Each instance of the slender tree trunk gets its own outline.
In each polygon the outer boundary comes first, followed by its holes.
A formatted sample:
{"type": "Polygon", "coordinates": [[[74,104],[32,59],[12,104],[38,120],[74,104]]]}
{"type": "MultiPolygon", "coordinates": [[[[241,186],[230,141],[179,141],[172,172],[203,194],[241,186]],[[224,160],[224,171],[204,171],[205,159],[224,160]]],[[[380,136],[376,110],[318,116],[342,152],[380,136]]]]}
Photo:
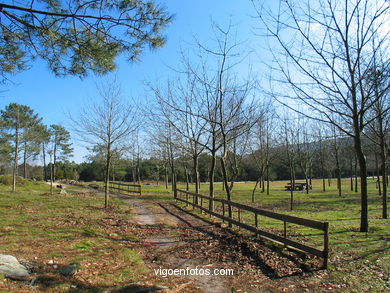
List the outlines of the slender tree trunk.
{"type": "Polygon", "coordinates": [[[18,174],[18,165],[19,139],[19,111],[18,114],[18,119],[15,134],[15,149],[14,158],[13,175],[12,192],[16,192],[16,178],[18,174]]]}
{"type": "MultiPolygon", "coordinates": [[[[212,150],[212,157],[211,164],[209,172],[209,196],[212,198],[214,198],[214,181],[216,162],[216,152],[214,147],[212,150]]],[[[214,205],[213,200],[210,200],[209,203],[209,210],[212,211],[214,210],[214,205]]]]}
{"type": "Polygon", "coordinates": [[[27,179],[27,144],[28,143],[24,142],[24,146],[23,163],[23,175],[24,179],[27,179]]]}
{"type": "Polygon", "coordinates": [[[306,194],[309,194],[310,185],[308,177],[305,178],[306,188],[306,194]]]}
{"type": "Polygon", "coordinates": [[[43,161],[44,178],[44,181],[47,181],[47,171],[46,160],[45,149],[45,145],[46,144],[42,143],[42,147],[43,161]]]}
{"type": "Polygon", "coordinates": [[[137,160],[137,180],[138,184],[141,184],[140,167],[140,158],[138,153],[137,160]]]}
{"type": "MultiPolygon", "coordinates": [[[[228,185],[229,184],[228,179],[228,175],[227,173],[225,160],[226,150],[224,154],[220,159],[221,161],[221,167],[223,175],[224,182],[222,183],[225,185],[226,195],[226,199],[229,201],[231,201],[231,192],[228,185]]],[[[232,209],[231,205],[228,205],[228,217],[231,218],[232,218],[232,209]]],[[[233,226],[232,225],[229,221],[229,227],[233,226]]]]}
{"type": "Polygon", "coordinates": [[[169,184],[168,179],[168,174],[167,165],[166,162],[164,166],[165,178],[165,186],[167,190],[168,188],[168,182],[169,184]]]}
{"type": "Polygon", "coordinates": [[[350,165],[350,190],[352,191],[354,190],[353,186],[354,188],[353,182],[354,184],[353,179],[353,160],[351,156],[350,165]]]}
{"type": "Polygon", "coordinates": [[[189,176],[188,171],[186,166],[184,167],[186,179],[186,191],[189,191],[189,176]]]}
{"type": "Polygon", "coordinates": [[[375,153],[375,162],[376,174],[377,180],[376,187],[378,190],[379,195],[382,195],[381,188],[381,181],[380,176],[381,176],[380,174],[378,160],[378,156],[376,151],[375,153]]]}
{"type": "MultiPolygon", "coordinates": [[[[262,191],[260,192],[264,193],[265,191],[265,177],[263,174],[261,178],[262,186],[262,191]]],[[[264,174],[264,171],[263,172],[264,174]]]]}
{"type": "Polygon", "coordinates": [[[193,156],[193,168],[195,176],[195,193],[199,194],[199,185],[200,181],[199,174],[198,160],[198,156],[197,154],[193,156]]]}
{"type": "Polygon", "coordinates": [[[358,162],[357,155],[355,155],[355,171],[354,169],[355,173],[355,191],[357,194],[358,190],[358,181],[357,168],[358,162]]]}
{"type": "Polygon", "coordinates": [[[368,232],[369,227],[368,220],[368,203],[367,180],[367,173],[366,160],[362,149],[360,133],[357,121],[356,121],[354,126],[355,130],[354,144],[357,158],[359,163],[360,175],[361,199],[361,215],[360,232],[368,232]]]}
{"type": "Polygon", "coordinates": [[[388,218],[387,207],[387,184],[388,182],[386,169],[387,171],[386,157],[386,153],[385,149],[386,149],[384,138],[385,137],[381,136],[380,147],[381,151],[380,152],[381,165],[382,181],[382,218],[386,219],[388,218]]]}
{"type": "Polygon", "coordinates": [[[49,152],[50,158],[50,164],[49,162],[50,166],[50,192],[52,196],[53,194],[53,169],[52,156],[52,152],[49,152]]]}
{"type": "Polygon", "coordinates": [[[54,164],[50,163],[50,188],[51,194],[52,196],[54,192],[53,191],[53,187],[54,171],[53,165],[54,164]]]}
{"type": "Polygon", "coordinates": [[[54,182],[56,179],[56,168],[57,158],[56,154],[57,148],[57,143],[54,143],[53,159],[53,178],[54,182]]]}
{"type": "Polygon", "coordinates": [[[157,164],[157,185],[159,185],[160,174],[159,171],[159,167],[157,164]]]}
{"type": "Polygon", "coordinates": [[[254,203],[255,201],[255,192],[257,187],[260,180],[260,176],[256,181],[256,183],[252,191],[252,195],[251,202],[254,203]]]}
{"type": "Polygon", "coordinates": [[[267,161],[266,173],[267,173],[266,177],[267,175],[267,195],[271,194],[270,193],[270,185],[269,170],[269,164],[267,161]]]}
{"type": "Polygon", "coordinates": [[[340,198],[342,195],[341,176],[341,171],[339,157],[339,152],[337,142],[336,134],[334,132],[334,146],[335,156],[336,166],[337,184],[338,194],[340,198]]]}
{"type": "Polygon", "coordinates": [[[293,174],[294,172],[292,167],[290,164],[290,187],[291,185],[290,194],[290,209],[292,212],[293,208],[293,203],[294,195],[295,185],[294,174],[293,174]]]}
{"type": "Polygon", "coordinates": [[[109,194],[109,185],[110,181],[109,176],[110,176],[111,154],[111,146],[110,142],[108,142],[107,149],[107,153],[105,171],[105,208],[108,208],[109,194]]]}

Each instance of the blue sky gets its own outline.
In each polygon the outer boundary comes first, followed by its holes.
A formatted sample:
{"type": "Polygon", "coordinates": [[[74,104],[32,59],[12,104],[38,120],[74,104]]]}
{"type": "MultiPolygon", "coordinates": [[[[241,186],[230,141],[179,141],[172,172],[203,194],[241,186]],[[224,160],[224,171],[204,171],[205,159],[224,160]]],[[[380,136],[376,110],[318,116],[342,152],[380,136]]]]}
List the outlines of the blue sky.
{"type": "MultiPolygon", "coordinates": [[[[167,10],[175,15],[174,22],[166,29],[167,43],[165,47],[154,52],[146,50],[142,56],[140,62],[133,64],[129,64],[122,58],[118,58],[118,70],[115,74],[122,87],[124,98],[131,96],[135,99],[142,99],[145,95],[144,80],[164,80],[172,74],[169,67],[174,67],[178,64],[180,48],[189,48],[194,36],[207,45],[213,35],[211,27],[212,20],[222,26],[226,26],[231,20],[237,30],[239,39],[245,42],[246,49],[257,51],[261,44],[261,39],[253,34],[253,30],[260,22],[252,17],[255,13],[251,1],[247,0],[164,0],[158,2],[166,6],[167,10]]],[[[67,117],[67,113],[76,114],[79,108],[84,106],[87,100],[94,97],[96,93],[95,84],[106,77],[99,77],[92,75],[82,80],[77,77],[70,76],[58,78],[53,75],[44,61],[36,60],[30,69],[11,77],[12,83],[2,86],[0,100],[0,108],[2,109],[11,102],[15,102],[29,106],[42,116],[45,124],[63,124],[66,128],[70,126],[67,117]]],[[[79,163],[87,153],[81,143],[74,140],[75,153],[74,160],[79,163]]]]}

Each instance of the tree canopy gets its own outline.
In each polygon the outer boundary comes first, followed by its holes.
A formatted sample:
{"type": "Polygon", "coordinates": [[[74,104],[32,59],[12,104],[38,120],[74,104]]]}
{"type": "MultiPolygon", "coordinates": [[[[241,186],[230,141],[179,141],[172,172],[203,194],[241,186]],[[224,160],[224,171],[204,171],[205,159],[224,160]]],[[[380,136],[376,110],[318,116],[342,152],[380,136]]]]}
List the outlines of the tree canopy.
{"type": "Polygon", "coordinates": [[[3,77],[10,73],[16,73],[26,68],[33,59],[40,57],[47,61],[51,70],[57,75],[74,75],[82,77],[88,75],[89,71],[100,74],[104,74],[115,69],[115,57],[124,52],[131,61],[137,59],[145,47],[156,48],[163,46],[165,42],[163,31],[167,24],[172,20],[172,16],[159,5],[153,1],[137,0],[70,0],[66,1],[56,0],[23,0],[11,4],[0,1],[0,15],[1,19],[0,28],[0,71],[3,77]]]}

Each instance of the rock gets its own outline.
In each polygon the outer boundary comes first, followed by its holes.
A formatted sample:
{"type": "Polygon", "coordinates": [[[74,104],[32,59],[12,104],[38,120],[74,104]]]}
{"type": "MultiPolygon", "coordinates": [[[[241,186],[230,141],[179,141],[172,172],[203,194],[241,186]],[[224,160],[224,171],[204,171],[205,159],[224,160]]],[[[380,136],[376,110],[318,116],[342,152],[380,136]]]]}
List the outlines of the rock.
{"type": "Polygon", "coordinates": [[[51,265],[55,263],[54,262],[51,258],[50,260],[48,260],[47,264],[51,265]]]}
{"type": "Polygon", "coordinates": [[[28,271],[25,266],[21,265],[17,259],[13,256],[9,255],[4,255],[0,254],[0,273],[5,275],[5,277],[16,280],[25,280],[29,279],[30,276],[28,271]]]}
{"type": "Polygon", "coordinates": [[[70,276],[74,275],[77,271],[78,269],[78,265],[76,264],[69,264],[71,265],[67,265],[60,268],[59,271],[63,276],[70,276]]]}
{"type": "Polygon", "coordinates": [[[67,194],[66,190],[65,189],[61,189],[60,194],[67,194]]]}

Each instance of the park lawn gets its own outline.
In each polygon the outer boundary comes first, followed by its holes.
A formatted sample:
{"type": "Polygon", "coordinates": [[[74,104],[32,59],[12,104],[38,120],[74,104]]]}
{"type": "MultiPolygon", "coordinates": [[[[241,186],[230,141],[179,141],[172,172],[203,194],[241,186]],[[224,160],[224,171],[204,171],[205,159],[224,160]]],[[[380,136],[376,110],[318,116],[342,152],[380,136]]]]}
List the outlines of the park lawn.
{"type": "MultiPolygon", "coordinates": [[[[390,219],[382,219],[382,199],[378,194],[374,180],[369,180],[369,233],[359,233],[360,221],[360,192],[350,191],[350,179],[342,179],[342,196],[339,198],[336,186],[336,180],[332,178],[330,187],[326,181],[326,192],[322,192],[322,180],[313,180],[313,188],[307,195],[305,191],[294,192],[294,198],[293,211],[290,210],[290,192],[283,189],[288,181],[275,181],[270,183],[270,195],[263,194],[258,188],[255,195],[255,204],[250,201],[255,182],[241,182],[234,185],[232,196],[233,201],[247,204],[273,211],[314,220],[329,222],[329,237],[330,257],[328,277],[332,279],[336,285],[335,290],[341,283],[344,291],[353,292],[369,291],[374,292],[382,292],[390,289],[390,219]]],[[[317,248],[322,249],[323,235],[321,231],[290,224],[288,228],[288,235],[293,239],[317,248]]],[[[144,197],[156,198],[156,193],[160,194],[159,199],[171,200],[174,194],[163,185],[142,185],[144,197]]],[[[282,232],[283,222],[259,216],[259,227],[268,230],[282,232]]],[[[216,197],[224,198],[225,194],[220,183],[215,183],[216,197]]],[[[241,217],[247,223],[254,224],[253,214],[242,213],[241,217]]],[[[200,193],[206,195],[208,194],[208,183],[202,183],[200,193]]],[[[186,190],[185,184],[179,184],[178,188],[186,190]]],[[[190,191],[194,191],[194,186],[190,186],[190,191]]],[[[233,214],[233,218],[237,218],[237,214],[233,214]]]]}
{"type": "MultiPolygon", "coordinates": [[[[350,183],[348,179],[343,180],[343,195],[339,197],[336,188],[336,182],[333,178],[330,186],[326,185],[327,192],[322,192],[322,182],[314,179],[313,188],[308,195],[303,191],[295,192],[293,211],[290,210],[290,192],[284,190],[287,181],[272,181],[270,196],[257,190],[254,203],[250,203],[254,182],[235,183],[232,196],[233,200],[239,202],[278,212],[310,219],[329,222],[330,252],[329,268],[321,278],[327,277],[334,285],[333,289],[338,289],[344,292],[382,292],[390,289],[390,219],[381,219],[381,200],[373,180],[369,181],[369,220],[370,230],[367,234],[358,232],[360,224],[360,194],[350,190],[350,183]]],[[[0,187],[0,195],[6,195],[0,201],[0,210],[8,205],[17,208],[22,208],[26,211],[24,219],[15,211],[11,217],[6,217],[6,224],[1,226],[4,235],[15,234],[0,242],[0,251],[10,251],[23,256],[29,253],[28,249],[24,249],[17,243],[26,238],[30,244],[37,238],[43,241],[49,236],[54,239],[51,257],[64,263],[77,260],[84,268],[103,256],[108,259],[116,257],[117,252],[112,253],[112,249],[126,255],[121,246],[111,239],[127,239],[133,237],[130,232],[111,234],[99,225],[99,219],[104,219],[108,214],[102,210],[102,197],[59,196],[41,195],[48,192],[49,187],[37,184],[34,188],[19,188],[18,199],[8,193],[1,192],[4,188],[0,187]],[[80,218],[89,224],[89,229],[81,228],[77,229],[66,227],[59,229],[49,228],[56,224],[55,218],[50,218],[54,211],[61,215],[57,222],[67,221],[69,213],[73,218],[80,218]],[[63,253],[63,249],[55,248],[65,242],[70,244],[64,246],[67,251],[63,253]],[[11,225],[13,216],[16,222],[16,229],[11,225]],[[79,257],[69,258],[69,252],[79,257]],[[23,220],[31,220],[29,226],[23,220]],[[94,252],[101,252],[100,256],[94,252]],[[42,200],[37,202],[37,197],[42,200]]],[[[320,231],[288,224],[288,235],[293,239],[321,249],[323,236],[320,231]]],[[[167,190],[165,184],[142,184],[142,197],[146,199],[173,202],[173,196],[170,185],[167,190]]],[[[137,257],[138,269],[123,267],[114,272],[116,281],[120,286],[125,278],[137,281],[145,268],[137,257]]],[[[282,231],[284,223],[259,217],[259,226],[264,229],[274,231],[282,231]]],[[[129,208],[113,200],[114,208],[111,215],[126,220],[129,216],[129,208]]],[[[97,277],[79,281],[84,284],[89,280],[99,288],[112,285],[113,281],[101,274],[97,277]]],[[[216,196],[221,198],[225,197],[221,183],[216,183],[216,196]]],[[[251,215],[243,213],[242,216],[247,223],[253,223],[254,219],[251,215]]],[[[208,183],[202,183],[200,193],[208,195],[208,183]]],[[[42,252],[39,258],[42,262],[48,261],[47,252],[42,252]]],[[[179,183],[178,188],[185,189],[185,184],[179,183]]],[[[315,274],[311,278],[321,277],[315,274]]],[[[88,276],[88,269],[83,272],[88,276]]],[[[70,284],[65,282],[65,287],[70,284]]],[[[193,185],[190,190],[194,191],[193,185]]]]}
{"type": "Polygon", "coordinates": [[[34,269],[39,272],[35,285],[27,287],[19,282],[7,280],[0,276],[0,292],[67,292],[71,288],[83,288],[89,292],[100,292],[109,287],[120,288],[138,282],[143,282],[148,270],[139,254],[130,243],[139,241],[131,230],[131,208],[121,201],[112,199],[110,208],[105,211],[103,197],[95,194],[81,192],[80,187],[67,187],[67,194],[60,194],[57,188],[55,195],[50,195],[50,185],[38,182],[24,182],[15,193],[10,193],[10,186],[0,184],[0,254],[8,254],[13,255],[19,259],[24,259],[34,263],[34,269]],[[73,277],[62,277],[49,263],[53,263],[59,266],[74,263],[81,268],[73,277]]]}

